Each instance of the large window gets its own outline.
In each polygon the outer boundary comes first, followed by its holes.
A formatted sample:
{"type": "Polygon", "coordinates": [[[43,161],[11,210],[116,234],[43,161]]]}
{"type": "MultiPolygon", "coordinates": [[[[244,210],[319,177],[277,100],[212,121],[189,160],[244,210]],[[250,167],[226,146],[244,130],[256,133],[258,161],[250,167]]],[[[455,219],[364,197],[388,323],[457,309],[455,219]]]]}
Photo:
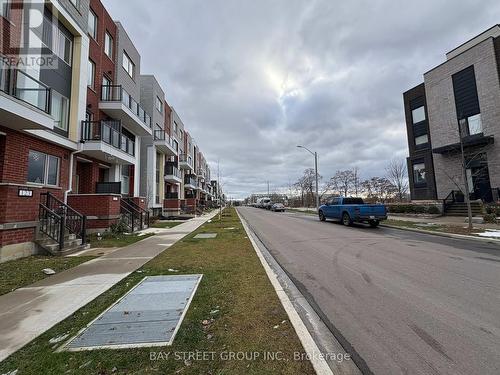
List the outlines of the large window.
{"type": "Polygon", "coordinates": [[[426,172],[425,165],[423,162],[413,163],[413,172],[414,184],[417,185],[422,185],[426,183],[426,172]]]}
{"type": "Polygon", "coordinates": [[[37,151],[31,150],[29,151],[28,166],[28,177],[27,181],[31,183],[41,184],[46,185],[57,186],[59,177],[59,159],[60,158],[37,151]]]}
{"type": "Polygon", "coordinates": [[[56,27],[53,50],[55,54],[69,65],[73,64],[72,63],[72,53],[73,43],[70,38],[61,31],[56,27]]]}
{"type": "Polygon", "coordinates": [[[156,156],[156,164],[155,183],[156,188],[155,197],[155,202],[156,204],[160,204],[160,175],[161,163],[162,159],[161,158],[161,154],[157,153],[156,156]]]}
{"type": "Polygon", "coordinates": [[[104,51],[107,56],[112,59],[113,57],[113,39],[111,35],[106,31],[105,36],[104,47],[104,51]]]}
{"type": "Polygon", "coordinates": [[[96,88],[95,87],[95,75],[96,67],[95,63],[91,60],[88,60],[87,85],[92,89],[96,88]]]}
{"type": "Polygon", "coordinates": [[[56,127],[65,131],[68,129],[69,109],[69,100],[56,91],[52,89],[51,106],[51,114],[54,119],[56,127]]]}
{"type": "Polygon", "coordinates": [[[97,40],[97,17],[95,13],[90,9],[88,19],[88,34],[95,40],[97,40]]]}
{"type": "Polygon", "coordinates": [[[425,107],[423,106],[421,106],[417,108],[412,110],[412,118],[413,124],[416,124],[425,120],[426,119],[425,112],[425,107]]]}
{"type": "Polygon", "coordinates": [[[112,91],[111,90],[112,81],[110,79],[105,76],[103,76],[102,83],[102,98],[106,100],[110,100],[112,91]]]}
{"type": "Polygon", "coordinates": [[[428,135],[426,134],[423,135],[415,137],[415,145],[417,146],[425,144],[429,143],[428,142],[428,135]]]}
{"type": "Polygon", "coordinates": [[[161,113],[163,112],[163,104],[162,100],[158,97],[156,97],[155,105],[157,110],[161,113]]]}
{"type": "Polygon", "coordinates": [[[122,65],[123,67],[127,72],[131,78],[134,78],[134,74],[135,66],[128,55],[124,52],[123,55],[123,63],[122,65]]]}

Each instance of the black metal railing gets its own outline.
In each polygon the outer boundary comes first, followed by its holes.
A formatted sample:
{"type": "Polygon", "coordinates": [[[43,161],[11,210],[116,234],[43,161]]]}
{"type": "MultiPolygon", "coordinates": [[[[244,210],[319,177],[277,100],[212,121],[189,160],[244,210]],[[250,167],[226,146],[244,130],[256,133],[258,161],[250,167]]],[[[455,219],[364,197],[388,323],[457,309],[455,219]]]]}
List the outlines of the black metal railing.
{"type": "Polygon", "coordinates": [[[456,202],[464,202],[464,196],[462,192],[458,190],[452,190],[448,196],[443,200],[443,205],[445,213],[447,211],[446,210],[456,202]]]}
{"type": "Polygon", "coordinates": [[[121,85],[101,85],[101,100],[105,102],[121,102],[133,112],[138,118],[143,123],[150,128],[152,127],[152,123],[151,116],[147,114],[143,108],[139,104],[121,85]]]}
{"type": "Polygon", "coordinates": [[[25,72],[10,65],[5,60],[0,60],[0,90],[16,98],[41,110],[48,114],[51,112],[51,88],[25,72]]]}
{"type": "Polygon", "coordinates": [[[59,243],[58,244],[61,251],[64,247],[64,243],[66,231],[71,234],[82,240],[82,244],[86,244],[86,217],[78,212],[47,191],[46,193],[41,193],[41,201],[45,196],[45,203],[41,203],[39,207],[40,231],[59,243]],[[54,232],[57,230],[53,228],[58,225],[57,233],[54,232]]]}
{"type": "Polygon", "coordinates": [[[178,199],[179,197],[179,193],[177,192],[168,192],[166,193],[165,194],[165,199],[178,199]]]}
{"type": "Polygon", "coordinates": [[[96,193],[99,194],[121,194],[121,182],[97,182],[96,185],[96,193]]]}
{"type": "Polygon", "coordinates": [[[132,156],[135,156],[135,141],[125,135],[121,131],[121,122],[118,120],[103,120],[99,121],[82,121],[81,142],[90,141],[101,141],[110,145],[132,156]]]}
{"type": "Polygon", "coordinates": [[[144,229],[149,226],[150,216],[149,211],[145,210],[139,206],[129,198],[121,198],[120,210],[122,218],[127,226],[131,232],[144,229]]]}

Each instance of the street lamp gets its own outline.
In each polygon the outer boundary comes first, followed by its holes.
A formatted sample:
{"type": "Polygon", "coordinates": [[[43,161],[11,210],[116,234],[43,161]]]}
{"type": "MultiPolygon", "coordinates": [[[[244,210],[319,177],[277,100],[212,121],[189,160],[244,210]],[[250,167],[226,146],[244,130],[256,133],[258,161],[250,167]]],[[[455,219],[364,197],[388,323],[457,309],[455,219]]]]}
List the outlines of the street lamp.
{"type": "Polygon", "coordinates": [[[317,152],[313,152],[304,146],[299,145],[296,147],[304,149],[314,156],[315,166],[315,175],[316,195],[316,207],[319,212],[319,205],[320,207],[319,198],[319,184],[318,165],[318,161],[317,152]]]}

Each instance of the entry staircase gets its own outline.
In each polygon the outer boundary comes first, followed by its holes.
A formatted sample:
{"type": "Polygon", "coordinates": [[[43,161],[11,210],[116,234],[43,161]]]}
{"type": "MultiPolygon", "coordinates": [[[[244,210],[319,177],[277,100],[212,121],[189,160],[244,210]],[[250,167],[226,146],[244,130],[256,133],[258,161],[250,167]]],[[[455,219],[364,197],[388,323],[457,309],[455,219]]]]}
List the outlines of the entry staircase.
{"type": "MultiPolygon", "coordinates": [[[[467,217],[468,213],[467,204],[463,200],[463,194],[459,191],[452,191],[444,201],[444,213],[446,216],[467,217]]],[[[483,205],[481,201],[470,201],[473,216],[481,216],[484,214],[483,209],[483,205]]]]}
{"type": "Polygon", "coordinates": [[[41,193],[41,202],[39,205],[39,223],[35,243],[47,252],[53,255],[60,256],[67,255],[82,250],[86,248],[86,217],[78,212],[50,193],[41,193]]]}
{"type": "Polygon", "coordinates": [[[120,204],[120,208],[121,218],[128,228],[129,232],[134,232],[145,229],[149,227],[150,217],[149,211],[145,210],[135,203],[132,199],[128,198],[122,198],[120,204]]]}

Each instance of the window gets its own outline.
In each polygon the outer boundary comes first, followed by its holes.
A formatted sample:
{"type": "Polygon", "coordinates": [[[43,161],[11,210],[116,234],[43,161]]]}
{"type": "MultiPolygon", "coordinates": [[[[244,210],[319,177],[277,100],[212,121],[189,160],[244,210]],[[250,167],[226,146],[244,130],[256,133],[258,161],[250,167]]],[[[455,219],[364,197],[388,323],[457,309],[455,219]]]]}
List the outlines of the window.
{"type": "Polygon", "coordinates": [[[178,126],[176,122],[174,120],[174,125],[173,129],[174,133],[176,133],[177,135],[178,130],[178,126]]]}
{"type": "Polygon", "coordinates": [[[427,144],[428,142],[428,135],[426,134],[423,135],[415,137],[415,145],[420,145],[427,144]]]}
{"type": "Polygon", "coordinates": [[[175,140],[173,140],[173,144],[174,148],[176,151],[177,153],[178,151],[178,142],[175,140]]]}
{"type": "Polygon", "coordinates": [[[413,124],[416,124],[425,120],[426,120],[425,111],[425,107],[423,106],[421,106],[417,108],[412,110],[412,118],[413,124]]]}
{"type": "Polygon", "coordinates": [[[88,74],[87,80],[88,78],[87,84],[89,88],[94,89],[95,87],[95,64],[92,60],[88,60],[88,70],[87,74],[88,74]]]}
{"type": "Polygon", "coordinates": [[[55,37],[54,35],[54,40],[53,51],[55,54],[69,65],[71,65],[72,61],[72,52],[73,44],[72,40],[61,31],[57,28],[55,37]]]}
{"type": "Polygon", "coordinates": [[[156,164],[155,183],[156,188],[155,197],[155,202],[156,204],[160,204],[160,178],[161,172],[160,174],[161,164],[161,154],[157,153],[156,156],[156,164]]]}
{"type": "Polygon", "coordinates": [[[129,195],[129,185],[130,181],[129,170],[129,166],[127,165],[122,165],[121,170],[121,194],[128,195],[129,195]]]}
{"type": "Polygon", "coordinates": [[[58,185],[59,169],[59,158],[51,155],[36,151],[30,149],[28,160],[28,182],[39,184],[56,186],[58,185]]]}
{"type": "Polygon", "coordinates": [[[476,114],[478,115],[474,115],[467,118],[468,128],[469,135],[473,135],[477,134],[482,133],[482,129],[481,114],[476,114]]]}
{"type": "Polygon", "coordinates": [[[110,58],[112,59],[113,57],[113,39],[111,35],[106,31],[105,35],[104,50],[105,54],[110,58]]]}
{"type": "Polygon", "coordinates": [[[111,93],[112,87],[111,89],[112,82],[110,79],[105,76],[103,76],[102,83],[102,98],[105,100],[111,100],[111,93]]]}
{"type": "Polygon", "coordinates": [[[90,9],[88,19],[88,34],[95,40],[97,40],[97,17],[95,13],[90,9]]]}
{"type": "Polygon", "coordinates": [[[10,0],[0,0],[0,16],[1,16],[8,19],[10,15],[10,0]]]}
{"type": "Polygon", "coordinates": [[[421,185],[426,183],[426,175],[425,164],[420,162],[418,163],[413,164],[413,172],[414,184],[417,185],[421,185]]]}
{"type": "Polygon", "coordinates": [[[155,105],[157,110],[161,113],[162,113],[163,109],[163,103],[161,99],[157,96],[156,98],[155,105]]]}
{"type": "Polygon", "coordinates": [[[123,67],[127,72],[132,79],[134,76],[135,65],[133,63],[127,54],[124,51],[123,56],[123,61],[122,65],[123,67]]]}
{"type": "Polygon", "coordinates": [[[66,131],[68,129],[69,107],[69,100],[56,91],[52,89],[51,106],[51,114],[55,121],[55,126],[58,128],[66,131]]]}

